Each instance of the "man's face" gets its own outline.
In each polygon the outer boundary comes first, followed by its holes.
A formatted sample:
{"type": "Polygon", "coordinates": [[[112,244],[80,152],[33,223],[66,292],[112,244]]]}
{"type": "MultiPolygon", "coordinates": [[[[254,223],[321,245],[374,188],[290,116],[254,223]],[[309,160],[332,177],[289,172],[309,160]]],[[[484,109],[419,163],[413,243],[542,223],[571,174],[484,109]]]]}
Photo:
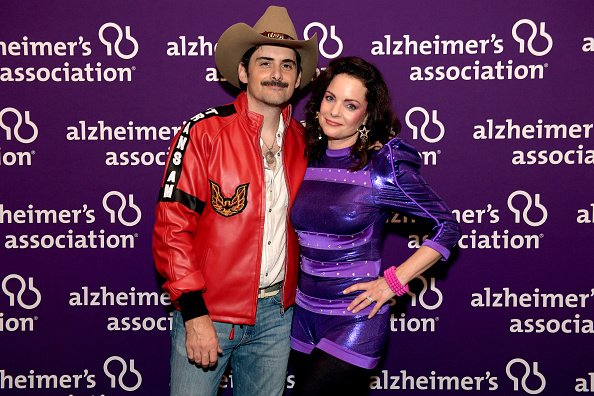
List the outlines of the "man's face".
{"type": "Polygon", "coordinates": [[[277,107],[287,103],[300,83],[300,74],[297,69],[296,56],[294,49],[282,47],[266,45],[258,47],[251,57],[249,62],[248,71],[241,63],[238,68],[239,80],[247,85],[247,92],[249,104],[257,108],[261,106],[270,106],[277,107]]]}

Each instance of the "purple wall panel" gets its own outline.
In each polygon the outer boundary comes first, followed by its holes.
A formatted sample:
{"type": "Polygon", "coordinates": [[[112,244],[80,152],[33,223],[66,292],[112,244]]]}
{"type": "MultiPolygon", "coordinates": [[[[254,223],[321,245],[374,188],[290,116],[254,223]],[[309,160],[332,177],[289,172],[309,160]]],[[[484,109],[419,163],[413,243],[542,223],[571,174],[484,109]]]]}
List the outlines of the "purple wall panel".
{"type": "MultiPolygon", "coordinates": [[[[594,392],[594,266],[589,250],[594,221],[594,120],[592,87],[594,83],[594,3],[585,0],[555,1],[424,1],[323,2],[306,0],[300,3],[285,2],[300,34],[319,34],[321,68],[338,55],[360,55],[377,64],[392,89],[395,108],[403,124],[402,136],[416,146],[425,160],[424,174],[460,217],[465,235],[451,260],[439,264],[411,284],[411,293],[393,306],[392,331],[386,357],[371,380],[372,394],[432,394],[567,395],[594,392]]],[[[169,304],[153,268],[150,244],[155,203],[169,141],[183,120],[209,107],[229,102],[236,92],[217,80],[212,50],[223,29],[236,22],[255,23],[269,2],[216,2],[77,1],[41,2],[5,0],[0,8],[0,391],[7,395],[167,395],[169,304]]],[[[385,266],[396,264],[409,255],[423,233],[408,218],[394,220],[384,246],[385,266]]],[[[296,104],[298,118],[302,117],[304,98],[296,104]]],[[[222,394],[232,395],[228,381],[222,394]]],[[[288,376],[289,390],[296,379],[288,376]]]]}

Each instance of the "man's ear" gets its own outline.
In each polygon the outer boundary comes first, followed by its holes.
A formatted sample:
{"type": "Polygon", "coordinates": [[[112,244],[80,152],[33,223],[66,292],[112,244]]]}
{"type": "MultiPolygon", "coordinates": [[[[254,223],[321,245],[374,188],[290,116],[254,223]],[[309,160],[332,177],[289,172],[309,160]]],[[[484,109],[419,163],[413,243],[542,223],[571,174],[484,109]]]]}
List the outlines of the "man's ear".
{"type": "Polygon", "coordinates": [[[299,72],[296,82],[295,87],[295,89],[299,88],[301,81],[301,72],[299,72]]]}
{"type": "Polygon", "coordinates": [[[248,74],[246,69],[244,65],[240,62],[238,65],[238,75],[239,81],[245,84],[249,83],[248,82],[248,74]]]}

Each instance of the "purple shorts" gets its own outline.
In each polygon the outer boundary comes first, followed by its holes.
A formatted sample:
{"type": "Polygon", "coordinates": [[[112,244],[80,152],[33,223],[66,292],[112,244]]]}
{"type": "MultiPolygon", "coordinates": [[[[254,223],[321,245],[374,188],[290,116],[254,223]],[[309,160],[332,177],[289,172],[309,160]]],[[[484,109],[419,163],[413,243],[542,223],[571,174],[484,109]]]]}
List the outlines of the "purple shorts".
{"type": "Polygon", "coordinates": [[[368,369],[374,368],[378,363],[384,348],[389,332],[389,321],[390,311],[384,307],[371,319],[367,318],[369,310],[365,310],[363,315],[336,315],[320,314],[296,305],[294,311],[291,339],[291,348],[300,352],[310,354],[315,347],[337,358],[354,365],[368,369]]]}

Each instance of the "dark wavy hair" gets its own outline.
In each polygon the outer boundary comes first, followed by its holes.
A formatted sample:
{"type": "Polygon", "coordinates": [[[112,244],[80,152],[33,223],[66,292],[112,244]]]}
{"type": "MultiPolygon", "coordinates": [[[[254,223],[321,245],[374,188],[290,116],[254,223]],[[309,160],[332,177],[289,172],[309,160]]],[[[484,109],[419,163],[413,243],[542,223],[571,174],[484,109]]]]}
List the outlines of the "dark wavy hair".
{"type": "Polygon", "coordinates": [[[384,144],[399,133],[401,128],[401,123],[392,111],[389,90],[379,70],[372,64],[359,57],[343,57],[333,60],[327,67],[313,82],[311,97],[305,108],[305,119],[306,123],[305,132],[306,147],[305,153],[310,162],[314,163],[324,154],[327,147],[327,138],[323,133],[316,116],[327,89],[334,77],[340,74],[346,74],[362,81],[367,90],[366,95],[368,116],[365,125],[370,131],[367,142],[358,139],[351,149],[351,155],[356,162],[351,170],[358,170],[367,164],[369,155],[368,150],[377,143],[384,144]]]}

